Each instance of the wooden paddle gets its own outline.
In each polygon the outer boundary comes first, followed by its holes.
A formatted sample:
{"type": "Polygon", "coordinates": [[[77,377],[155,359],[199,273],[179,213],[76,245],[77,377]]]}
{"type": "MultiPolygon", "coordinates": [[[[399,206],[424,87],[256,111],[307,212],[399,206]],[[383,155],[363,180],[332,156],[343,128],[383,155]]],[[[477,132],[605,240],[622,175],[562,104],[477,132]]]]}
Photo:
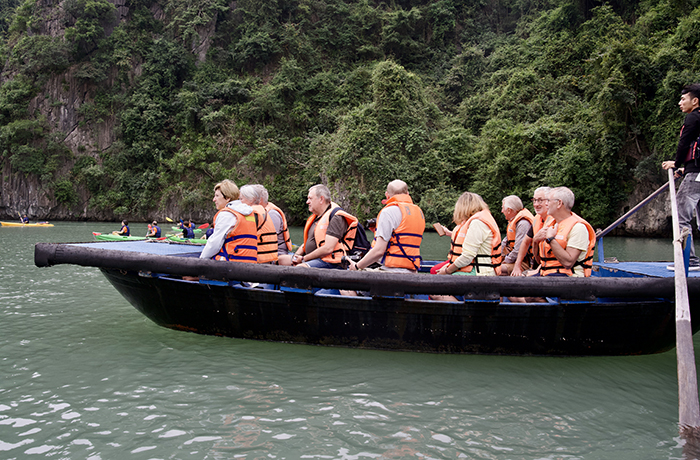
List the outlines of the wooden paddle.
{"type": "MultiPolygon", "coordinates": [[[[683,235],[680,231],[673,169],[669,169],[669,191],[671,202],[673,233],[675,285],[676,317],[676,342],[678,377],[679,405],[679,425],[681,435],[690,440],[696,438],[698,430],[700,430],[700,405],[698,399],[697,379],[689,304],[686,275],[682,244],[687,236],[687,231],[683,235]]],[[[685,242],[692,245],[692,240],[685,242]]]]}

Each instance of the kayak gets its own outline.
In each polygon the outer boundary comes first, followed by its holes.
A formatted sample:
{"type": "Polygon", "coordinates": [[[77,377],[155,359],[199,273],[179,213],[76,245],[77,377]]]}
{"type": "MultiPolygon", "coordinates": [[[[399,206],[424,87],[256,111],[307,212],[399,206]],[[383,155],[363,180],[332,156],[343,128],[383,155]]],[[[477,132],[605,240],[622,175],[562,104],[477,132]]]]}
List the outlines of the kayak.
{"type": "Polygon", "coordinates": [[[47,222],[37,223],[29,223],[9,222],[0,222],[0,226],[9,227],[53,227],[54,225],[47,222]]]}
{"type": "Polygon", "coordinates": [[[167,237],[168,242],[169,241],[182,243],[199,244],[206,244],[207,240],[206,238],[198,238],[190,239],[184,238],[178,235],[172,235],[167,237]]]}
{"type": "Polygon", "coordinates": [[[145,240],[148,238],[144,237],[131,236],[115,235],[110,233],[108,234],[102,234],[98,232],[93,232],[94,237],[98,241],[138,241],[145,240]]]}
{"type": "MultiPolygon", "coordinates": [[[[198,228],[196,228],[192,231],[196,234],[200,234],[202,233],[202,229],[198,228]]],[[[178,231],[182,232],[182,229],[176,226],[173,226],[171,230],[178,231]]]]}

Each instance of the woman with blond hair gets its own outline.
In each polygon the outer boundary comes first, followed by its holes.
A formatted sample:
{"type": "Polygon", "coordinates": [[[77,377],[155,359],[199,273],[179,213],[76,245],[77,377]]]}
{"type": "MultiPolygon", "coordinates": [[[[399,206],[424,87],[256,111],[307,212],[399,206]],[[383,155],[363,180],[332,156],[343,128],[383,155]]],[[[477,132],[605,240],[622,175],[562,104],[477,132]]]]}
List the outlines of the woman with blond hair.
{"type": "Polygon", "coordinates": [[[214,194],[213,201],[217,210],[214,220],[214,232],[208,239],[205,247],[200,255],[201,259],[210,259],[253,263],[257,263],[257,229],[252,207],[242,203],[239,199],[240,192],[235,183],[227,179],[217,184],[214,188],[214,194]]]}
{"type": "Polygon", "coordinates": [[[451,234],[451,247],[448,257],[448,262],[436,274],[449,274],[487,276],[496,274],[494,270],[501,262],[502,257],[500,248],[501,238],[499,229],[484,200],[477,193],[465,192],[460,196],[455,205],[453,220],[457,225],[451,234]]]}

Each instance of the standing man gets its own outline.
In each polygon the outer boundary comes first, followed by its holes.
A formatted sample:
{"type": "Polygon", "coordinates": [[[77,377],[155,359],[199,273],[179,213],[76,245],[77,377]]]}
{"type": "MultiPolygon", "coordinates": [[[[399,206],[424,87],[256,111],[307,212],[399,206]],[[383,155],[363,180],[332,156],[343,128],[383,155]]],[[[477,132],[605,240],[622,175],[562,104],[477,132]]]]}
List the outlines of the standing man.
{"type": "Polygon", "coordinates": [[[325,185],[319,184],[311,187],[307,197],[307,203],[311,214],[306,223],[304,230],[303,243],[291,257],[289,255],[279,256],[279,264],[320,268],[343,269],[343,257],[353,246],[358,222],[357,218],[344,211],[339,205],[331,201],[330,190],[325,185]]]}
{"type": "MultiPolygon", "coordinates": [[[[681,97],[678,104],[681,111],[686,115],[681,131],[676,153],[675,160],[665,161],[661,164],[664,170],[676,168],[676,177],[685,176],[677,192],[677,202],[679,223],[680,229],[687,228],[692,232],[691,222],[700,198],[700,165],[698,161],[697,142],[700,132],[700,84],[695,83],[684,87],[681,92],[681,97]]],[[[700,259],[696,256],[692,236],[690,242],[690,248],[689,271],[700,271],[700,259]]],[[[667,268],[673,270],[674,266],[670,264],[667,268]]]]}
{"type": "Polygon", "coordinates": [[[510,275],[517,260],[520,260],[521,266],[528,268],[531,266],[531,254],[528,247],[527,254],[524,254],[522,258],[518,258],[522,243],[531,229],[534,221],[534,217],[530,211],[524,207],[520,198],[514,195],[506,196],[502,201],[502,212],[508,222],[506,233],[506,238],[502,244],[502,249],[503,261],[497,273],[502,276],[506,276],[510,275]]]}
{"type": "Polygon", "coordinates": [[[375,235],[373,246],[361,260],[356,263],[350,261],[349,270],[362,270],[376,262],[380,263],[383,270],[410,272],[415,273],[421,266],[420,246],[425,228],[425,220],[422,210],[414,204],[408,192],[407,184],[400,180],[394,180],[388,184],[385,194],[387,199],[386,204],[377,217],[375,235]]]}
{"type": "Polygon", "coordinates": [[[548,196],[548,213],[555,221],[554,225],[546,228],[546,237],[542,245],[543,252],[540,276],[559,276],[588,277],[591,273],[593,255],[596,239],[595,232],[589,223],[571,211],[575,198],[573,192],[565,186],[552,189],[548,196]]]}

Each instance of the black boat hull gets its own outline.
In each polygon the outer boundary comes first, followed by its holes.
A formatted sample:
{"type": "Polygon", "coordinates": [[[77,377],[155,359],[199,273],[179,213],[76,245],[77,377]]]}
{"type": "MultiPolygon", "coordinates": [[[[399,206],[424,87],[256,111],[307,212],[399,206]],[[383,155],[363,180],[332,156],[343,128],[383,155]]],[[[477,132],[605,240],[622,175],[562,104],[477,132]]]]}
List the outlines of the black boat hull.
{"type": "MultiPolygon", "coordinates": [[[[110,283],[137,309],[157,324],[168,328],[204,334],[239,338],[359,348],[450,353],[565,356],[633,355],[663,352],[675,348],[675,305],[670,299],[602,299],[553,303],[521,304],[488,300],[468,300],[464,302],[441,302],[379,296],[360,298],[320,295],[308,290],[293,289],[285,290],[233,287],[224,283],[204,284],[125,270],[101,268],[110,283]]],[[[700,314],[697,302],[691,301],[691,315],[700,314]]]]}

